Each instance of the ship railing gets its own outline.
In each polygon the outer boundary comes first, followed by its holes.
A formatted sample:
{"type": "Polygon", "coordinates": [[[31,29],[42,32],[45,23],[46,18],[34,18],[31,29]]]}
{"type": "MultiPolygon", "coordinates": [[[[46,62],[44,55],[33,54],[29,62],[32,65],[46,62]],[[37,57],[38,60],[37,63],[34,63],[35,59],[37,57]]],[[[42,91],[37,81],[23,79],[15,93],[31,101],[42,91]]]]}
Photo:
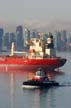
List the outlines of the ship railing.
{"type": "Polygon", "coordinates": [[[14,54],[26,54],[27,52],[18,51],[14,51],[14,54]]]}
{"type": "Polygon", "coordinates": [[[43,59],[43,56],[39,56],[33,55],[34,56],[30,55],[29,54],[29,58],[36,59],[43,59]]]}

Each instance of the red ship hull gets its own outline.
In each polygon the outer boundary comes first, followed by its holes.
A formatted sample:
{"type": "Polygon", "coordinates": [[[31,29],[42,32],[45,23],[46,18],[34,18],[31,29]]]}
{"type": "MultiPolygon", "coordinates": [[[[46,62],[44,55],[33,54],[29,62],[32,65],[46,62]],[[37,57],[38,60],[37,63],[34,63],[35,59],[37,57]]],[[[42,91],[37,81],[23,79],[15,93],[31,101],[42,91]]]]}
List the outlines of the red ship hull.
{"type": "Polygon", "coordinates": [[[36,70],[34,71],[38,70],[36,69],[40,67],[46,70],[50,69],[53,70],[56,68],[58,68],[64,65],[66,61],[66,59],[64,58],[55,58],[41,59],[29,59],[21,57],[13,56],[12,57],[10,56],[6,57],[0,57],[0,67],[2,67],[6,66],[10,68],[15,68],[13,69],[17,68],[16,69],[31,70],[36,70]]]}

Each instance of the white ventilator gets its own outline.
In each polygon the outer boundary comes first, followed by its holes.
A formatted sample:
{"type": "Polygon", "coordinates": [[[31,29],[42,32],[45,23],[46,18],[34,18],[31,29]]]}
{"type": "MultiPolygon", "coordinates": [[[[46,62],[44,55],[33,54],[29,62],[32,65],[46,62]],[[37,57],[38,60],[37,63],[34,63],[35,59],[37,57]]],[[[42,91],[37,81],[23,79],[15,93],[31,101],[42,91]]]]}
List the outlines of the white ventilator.
{"type": "Polygon", "coordinates": [[[11,48],[11,52],[10,56],[13,56],[14,54],[14,42],[12,42],[11,48]]]}

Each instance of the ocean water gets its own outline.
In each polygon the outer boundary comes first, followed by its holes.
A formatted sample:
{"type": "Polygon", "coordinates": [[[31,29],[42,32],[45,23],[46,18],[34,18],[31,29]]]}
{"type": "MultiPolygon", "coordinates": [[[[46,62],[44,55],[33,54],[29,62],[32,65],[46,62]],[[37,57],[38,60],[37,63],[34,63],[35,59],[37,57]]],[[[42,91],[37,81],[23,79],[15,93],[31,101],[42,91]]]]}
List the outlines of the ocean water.
{"type": "MultiPolygon", "coordinates": [[[[7,71],[4,71],[0,70],[0,108],[70,108],[71,106],[71,86],[57,87],[55,87],[47,89],[39,90],[41,89],[36,89],[28,90],[22,89],[21,84],[22,86],[23,81],[24,81],[33,77],[34,75],[34,73],[32,72],[24,72],[23,70],[11,71],[12,72],[5,70],[7,71]]],[[[52,78],[59,82],[61,84],[67,84],[67,85],[71,84],[71,53],[59,53],[56,55],[61,56],[67,58],[67,61],[65,65],[59,69],[59,73],[58,70],[54,74],[53,72],[49,72],[51,77],[52,78]]]]}

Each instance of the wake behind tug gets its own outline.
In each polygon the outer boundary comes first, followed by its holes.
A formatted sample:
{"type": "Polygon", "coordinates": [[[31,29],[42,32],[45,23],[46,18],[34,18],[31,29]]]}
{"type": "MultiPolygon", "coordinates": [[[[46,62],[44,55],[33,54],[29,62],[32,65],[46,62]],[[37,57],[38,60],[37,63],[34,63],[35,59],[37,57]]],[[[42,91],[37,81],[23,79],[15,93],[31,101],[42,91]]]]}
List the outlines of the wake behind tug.
{"type": "Polygon", "coordinates": [[[22,87],[23,88],[28,88],[26,89],[35,88],[41,88],[39,89],[52,87],[56,86],[54,87],[59,86],[59,83],[55,81],[51,80],[50,81],[48,77],[47,77],[45,72],[40,68],[36,71],[36,73],[35,78],[34,76],[31,80],[25,81],[23,82],[22,87]]]}

